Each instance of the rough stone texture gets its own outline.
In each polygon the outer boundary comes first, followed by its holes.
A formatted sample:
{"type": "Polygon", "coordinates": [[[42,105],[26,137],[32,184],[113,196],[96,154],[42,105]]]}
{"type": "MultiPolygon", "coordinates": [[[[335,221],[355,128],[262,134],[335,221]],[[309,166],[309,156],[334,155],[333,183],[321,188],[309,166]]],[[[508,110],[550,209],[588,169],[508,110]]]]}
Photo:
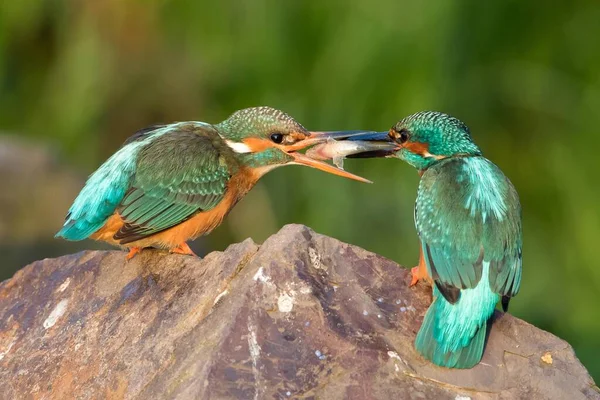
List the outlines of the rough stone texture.
{"type": "Polygon", "coordinates": [[[296,225],[288,225],[260,246],[249,240],[231,246],[224,252],[214,252],[202,259],[147,250],[126,263],[125,253],[92,251],[33,263],[0,285],[0,397],[5,398],[87,399],[104,398],[150,399],[163,398],[196,399],[425,399],[600,399],[598,389],[567,343],[507,314],[498,313],[482,363],[471,370],[448,370],[431,365],[414,351],[412,343],[431,296],[425,285],[408,289],[409,273],[392,261],[296,225]]]}

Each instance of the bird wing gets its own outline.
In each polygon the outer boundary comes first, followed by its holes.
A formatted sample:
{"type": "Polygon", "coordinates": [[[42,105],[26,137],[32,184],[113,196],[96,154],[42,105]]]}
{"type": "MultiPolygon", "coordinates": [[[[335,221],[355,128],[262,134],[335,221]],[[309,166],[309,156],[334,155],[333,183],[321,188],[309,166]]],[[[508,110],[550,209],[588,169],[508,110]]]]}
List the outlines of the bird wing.
{"type": "Polygon", "coordinates": [[[521,278],[521,250],[522,242],[520,205],[516,191],[510,182],[494,164],[482,157],[468,157],[445,161],[428,169],[422,176],[415,208],[415,221],[429,272],[444,297],[453,304],[459,299],[460,289],[474,288],[481,279],[484,263],[489,263],[489,278],[491,290],[503,296],[512,297],[518,292],[521,278]]]}
{"type": "Polygon", "coordinates": [[[83,240],[102,227],[120,204],[128,190],[135,171],[137,155],[142,147],[151,140],[153,136],[164,133],[165,126],[154,126],[138,131],[125,142],[122,147],[97,169],[88,179],[85,185],[71,206],[62,229],[55,235],[69,240],[83,240]]]}
{"type": "Polygon", "coordinates": [[[181,223],[199,212],[213,209],[224,197],[231,174],[232,163],[228,162],[230,155],[226,153],[229,149],[220,144],[221,140],[215,130],[209,125],[194,123],[174,124],[167,134],[157,137],[141,149],[137,157],[136,172],[130,187],[117,210],[125,222],[123,226],[113,237],[122,244],[133,242],[157,233],[181,223]]]}

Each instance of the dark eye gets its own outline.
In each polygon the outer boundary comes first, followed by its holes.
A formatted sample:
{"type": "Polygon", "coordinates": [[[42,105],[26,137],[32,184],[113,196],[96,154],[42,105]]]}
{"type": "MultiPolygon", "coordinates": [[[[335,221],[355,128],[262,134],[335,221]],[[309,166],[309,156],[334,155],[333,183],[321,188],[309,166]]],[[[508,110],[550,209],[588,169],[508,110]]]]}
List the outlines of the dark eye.
{"type": "Polygon", "coordinates": [[[404,128],[399,131],[396,131],[394,136],[394,140],[399,143],[401,144],[406,142],[410,138],[410,134],[408,130],[404,128]]]}
{"type": "Polygon", "coordinates": [[[272,133],[270,137],[273,142],[279,144],[283,141],[283,134],[279,133],[272,133]]]}

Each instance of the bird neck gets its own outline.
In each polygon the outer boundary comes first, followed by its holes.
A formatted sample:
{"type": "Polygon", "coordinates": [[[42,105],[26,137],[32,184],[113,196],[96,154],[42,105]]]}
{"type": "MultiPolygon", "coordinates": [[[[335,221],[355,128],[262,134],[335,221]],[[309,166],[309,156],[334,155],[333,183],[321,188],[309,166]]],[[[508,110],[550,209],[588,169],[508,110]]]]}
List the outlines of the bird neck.
{"type": "Polygon", "coordinates": [[[233,121],[229,119],[219,123],[215,125],[215,127],[219,133],[219,135],[225,139],[231,140],[237,142],[241,142],[242,138],[246,136],[249,126],[241,123],[237,121],[233,121]]]}
{"type": "Polygon", "coordinates": [[[267,149],[263,151],[255,153],[246,153],[237,155],[239,162],[246,167],[251,169],[259,177],[276,168],[284,165],[293,159],[292,157],[277,149],[267,149]]]}
{"type": "Polygon", "coordinates": [[[478,148],[474,151],[457,152],[446,155],[441,155],[427,151],[420,153],[413,152],[407,149],[403,149],[397,153],[397,157],[405,161],[414,167],[419,171],[422,172],[435,165],[446,160],[458,158],[473,157],[477,157],[482,155],[478,148]]]}
{"type": "Polygon", "coordinates": [[[238,158],[241,164],[251,168],[259,168],[269,166],[274,164],[278,164],[283,161],[284,154],[280,151],[276,149],[267,149],[261,152],[251,153],[246,153],[238,154],[238,158]]]}

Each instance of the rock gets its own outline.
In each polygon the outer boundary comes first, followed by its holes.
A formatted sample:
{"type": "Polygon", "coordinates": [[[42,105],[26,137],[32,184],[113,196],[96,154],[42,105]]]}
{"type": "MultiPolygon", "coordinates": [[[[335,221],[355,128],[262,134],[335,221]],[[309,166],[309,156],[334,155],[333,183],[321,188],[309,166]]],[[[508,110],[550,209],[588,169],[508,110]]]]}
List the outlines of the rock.
{"type": "Polygon", "coordinates": [[[430,292],[424,285],[408,289],[409,273],[390,260],[316,233],[301,225],[288,225],[260,246],[249,240],[231,246],[224,252],[214,252],[201,259],[148,250],[126,263],[123,251],[89,251],[31,264],[0,285],[0,384],[3,398],[90,399],[100,398],[129,399],[169,398],[188,399],[505,399],[600,399],[598,389],[568,343],[507,314],[498,313],[482,363],[471,370],[450,370],[436,367],[420,357],[413,348],[413,341],[430,300],[430,292]]]}

